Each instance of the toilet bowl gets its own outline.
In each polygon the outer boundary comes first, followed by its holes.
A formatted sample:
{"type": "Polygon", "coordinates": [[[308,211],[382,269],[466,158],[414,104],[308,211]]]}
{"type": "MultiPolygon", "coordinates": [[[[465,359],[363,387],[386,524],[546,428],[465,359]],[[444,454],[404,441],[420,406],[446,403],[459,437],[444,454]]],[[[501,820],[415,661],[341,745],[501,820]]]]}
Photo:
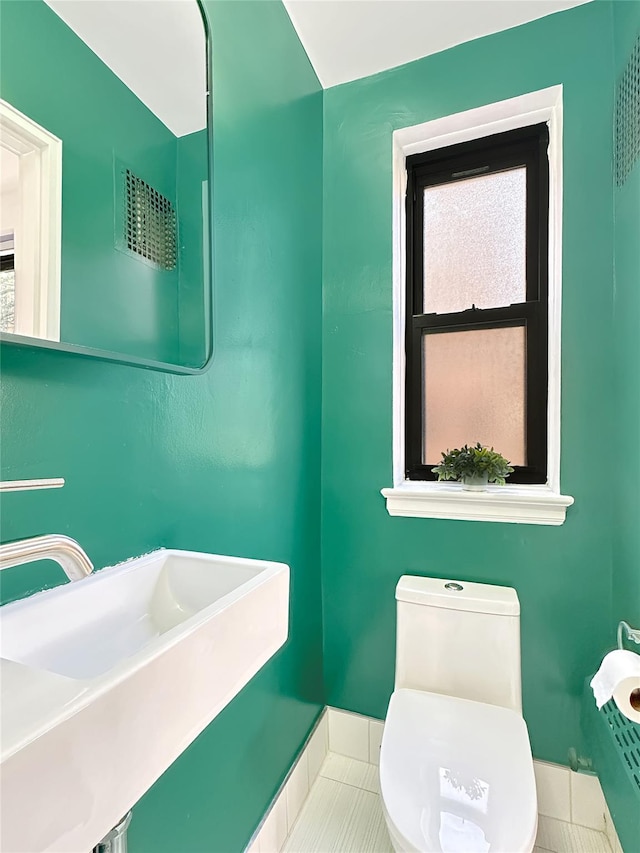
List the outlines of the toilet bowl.
{"type": "Polygon", "coordinates": [[[513,589],[404,576],[397,585],[398,619],[396,655],[396,688],[391,697],[384,728],[380,759],[380,784],[383,809],[394,850],[417,853],[532,853],[537,829],[537,801],[532,757],[526,725],[521,713],[520,682],[519,603],[513,589]]]}

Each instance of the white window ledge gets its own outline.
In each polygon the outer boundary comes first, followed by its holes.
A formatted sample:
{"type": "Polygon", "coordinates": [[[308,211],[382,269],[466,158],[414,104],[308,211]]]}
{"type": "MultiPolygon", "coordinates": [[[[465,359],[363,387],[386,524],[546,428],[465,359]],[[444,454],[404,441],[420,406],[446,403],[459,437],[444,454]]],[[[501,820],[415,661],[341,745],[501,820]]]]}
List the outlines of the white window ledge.
{"type": "Polygon", "coordinates": [[[388,515],[397,516],[531,524],[559,526],[565,522],[566,508],[574,503],[573,497],[559,494],[547,486],[529,486],[523,485],[489,486],[485,492],[465,491],[459,483],[406,482],[401,485],[380,490],[386,501],[388,515]]]}

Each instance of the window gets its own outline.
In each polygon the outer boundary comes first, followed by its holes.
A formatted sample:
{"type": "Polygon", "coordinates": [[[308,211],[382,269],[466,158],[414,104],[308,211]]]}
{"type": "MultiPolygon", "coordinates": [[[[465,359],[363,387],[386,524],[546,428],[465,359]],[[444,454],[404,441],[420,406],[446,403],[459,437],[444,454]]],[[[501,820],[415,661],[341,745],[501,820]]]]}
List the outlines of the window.
{"type": "Polygon", "coordinates": [[[549,135],[546,123],[541,123],[407,157],[406,246],[406,304],[405,473],[407,480],[435,480],[431,470],[446,449],[477,442],[494,447],[510,460],[515,469],[508,482],[523,484],[544,484],[547,480],[548,288],[549,173],[548,153],[549,135]]]}
{"type": "Polygon", "coordinates": [[[558,85],[393,131],[393,486],[381,489],[389,515],[396,516],[555,525],[562,525],[573,499],[560,490],[560,409],[562,242],[562,85],[558,85]],[[517,469],[504,487],[492,486],[480,493],[464,491],[459,483],[436,482],[431,472],[442,451],[475,438],[510,457],[517,469]]]}

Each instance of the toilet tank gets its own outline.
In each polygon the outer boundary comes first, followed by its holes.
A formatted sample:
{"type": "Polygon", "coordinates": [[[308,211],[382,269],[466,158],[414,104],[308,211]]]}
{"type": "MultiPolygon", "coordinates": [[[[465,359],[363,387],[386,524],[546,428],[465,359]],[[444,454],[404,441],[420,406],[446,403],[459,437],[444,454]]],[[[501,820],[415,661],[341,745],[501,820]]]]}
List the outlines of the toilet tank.
{"type": "Polygon", "coordinates": [[[516,591],[508,587],[411,576],[401,576],[396,589],[397,626],[395,687],[421,690],[484,702],[521,712],[520,607],[516,591]]]}

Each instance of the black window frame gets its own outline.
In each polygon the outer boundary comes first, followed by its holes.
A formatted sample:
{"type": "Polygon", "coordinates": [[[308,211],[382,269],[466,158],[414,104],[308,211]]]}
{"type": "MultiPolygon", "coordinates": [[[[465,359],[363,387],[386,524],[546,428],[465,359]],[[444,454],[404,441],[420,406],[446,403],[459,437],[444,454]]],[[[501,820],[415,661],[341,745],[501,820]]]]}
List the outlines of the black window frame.
{"type": "Polygon", "coordinates": [[[11,271],[15,269],[15,257],[13,253],[9,253],[0,255],[0,271],[11,271]]]}
{"type": "Polygon", "coordinates": [[[547,483],[548,331],[549,163],[548,157],[549,133],[547,124],[538,124],[407,157],[406,234],[406,290],[405,475],[408,480],[436,480],[431,470],[438,460],[423,465],[423,422],[422,340],[424,334],[519,326],[525,327],[526,388],[525,392],[526,406],[525,433],[527,466],[516,466],[509,483],[534,484],[547,483]],[[423,314],[423,239],[424,189],[429,186],[451,183],[471,177],[502,172],[520,166],[526,166],[526,301],[505,307],[481,309],[475,307],[459,312],[440,314],[423,314]]]}

